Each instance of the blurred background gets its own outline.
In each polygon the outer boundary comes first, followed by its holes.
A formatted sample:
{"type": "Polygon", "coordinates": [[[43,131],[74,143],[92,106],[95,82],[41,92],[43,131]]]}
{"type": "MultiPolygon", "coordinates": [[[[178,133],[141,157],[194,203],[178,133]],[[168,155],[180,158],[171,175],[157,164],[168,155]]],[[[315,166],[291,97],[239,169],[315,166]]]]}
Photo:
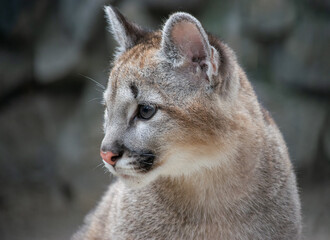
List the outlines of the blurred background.
{"type": "MultiPolygon", "coordinates": [[[[0,239],[6,240],[23,239],[68,239],[83,221],[84,215],[94,207],[111,181],[111,176],[103,169],[99,153],[99,146],[102,139],[102,120],[103,108],[100,104],[103,91],[88,77],[106,85],[115,43],[107,30],[102,7],[111,2],[104,0],[0,0],[0,239]]],[[[233,48],[255,89],[262,104],[269,109],[283,133],[296,171],[302,200],[305,239],[330,239],[330,55],[330,0],[252,0],[248,1],[228,0],[137,0],[112,1],[129,19],[152,29],[160,28],[169,13],[179,10],[192,13],[199,19],[207,30],[216,34],[233,48]]]]}

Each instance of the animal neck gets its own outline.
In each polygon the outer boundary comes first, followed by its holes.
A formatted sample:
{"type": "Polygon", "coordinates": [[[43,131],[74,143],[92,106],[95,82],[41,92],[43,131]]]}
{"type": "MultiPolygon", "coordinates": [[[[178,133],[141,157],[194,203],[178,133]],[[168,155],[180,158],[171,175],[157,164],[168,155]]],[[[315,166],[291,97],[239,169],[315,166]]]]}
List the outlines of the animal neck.
{"type": "Polygon", "coordinates": [[[236,168],[228,169],[228,165],[225,171],[220,167],[213,169],[203,169],[196,173],[188,176],[160,178],[155,184],[154,190],[159,196],[162,201],[169,206],[176,209],[177,212],[183,215],[187,213],[196,216],[202,214],[204,217],[208,215],[212,216],[215,212],[224,211],[234,205],[240,200],[246,196],[254,189],[250,188],[253,184],[255,177],[252,172],[239,172],[236,168]]]}

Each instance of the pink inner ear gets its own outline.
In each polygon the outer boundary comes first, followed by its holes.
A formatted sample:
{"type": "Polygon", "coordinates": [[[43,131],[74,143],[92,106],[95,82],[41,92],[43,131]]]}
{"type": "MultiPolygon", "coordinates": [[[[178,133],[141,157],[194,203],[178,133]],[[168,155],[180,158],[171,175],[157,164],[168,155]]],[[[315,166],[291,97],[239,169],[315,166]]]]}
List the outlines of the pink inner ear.
{"type": "Polygon", "coordinates": [[[186,21],[181,21],[183,22],[178,23],[173,26],[172,33],[172,38],[175,45],[177,45],[183,55],[187,57],[191,60],[194,58],[203,59],[206,57],[205,47],[204,46],[202,36],[196,25],[190,22],[186,21]]]}

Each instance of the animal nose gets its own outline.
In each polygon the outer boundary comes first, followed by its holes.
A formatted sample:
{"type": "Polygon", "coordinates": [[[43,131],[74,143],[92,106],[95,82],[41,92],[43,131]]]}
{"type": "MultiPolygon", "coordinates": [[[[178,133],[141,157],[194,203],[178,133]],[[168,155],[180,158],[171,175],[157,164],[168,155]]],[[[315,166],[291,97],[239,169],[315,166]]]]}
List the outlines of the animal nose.
{"type": "Polygon", "coordinates": [[[118,154],[116,154],[110,151],[107,151],[105,152],[101,150],[100,153],[101,156],[104,161],[113,166],[117,163],[116,162],[120,157],[120,155],[118,154]]]}

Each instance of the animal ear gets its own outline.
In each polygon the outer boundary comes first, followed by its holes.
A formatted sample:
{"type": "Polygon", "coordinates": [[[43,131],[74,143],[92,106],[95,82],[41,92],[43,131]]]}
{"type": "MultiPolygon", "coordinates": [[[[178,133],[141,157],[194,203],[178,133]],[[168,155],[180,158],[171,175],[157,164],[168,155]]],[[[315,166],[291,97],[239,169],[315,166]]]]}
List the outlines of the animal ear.
{"type": "Polygon", "coordinates": [[[162,34],[161,50],[163,55],[175,66],[179,66],[187,62],[199,66],[201,70],[205,71],[209,78],[213,75],[218,75],[219,55],[218,51],[209,43],[208,37],[200,22],[190,14],[178,12],[170,16],[163,27],[162,34]]]}
{"type": "Polygon", "coordinates": [[[110,31],[113,35],[119,46],[115,55],[117,57],[127,50],[131,48],[136,45],[141,38],[148,32],[136,24],[129,21],[119,12],[119,10],[114,7],[110,6],[105,6],[104,9],[105,13],[109,26],[110,31]]]}

